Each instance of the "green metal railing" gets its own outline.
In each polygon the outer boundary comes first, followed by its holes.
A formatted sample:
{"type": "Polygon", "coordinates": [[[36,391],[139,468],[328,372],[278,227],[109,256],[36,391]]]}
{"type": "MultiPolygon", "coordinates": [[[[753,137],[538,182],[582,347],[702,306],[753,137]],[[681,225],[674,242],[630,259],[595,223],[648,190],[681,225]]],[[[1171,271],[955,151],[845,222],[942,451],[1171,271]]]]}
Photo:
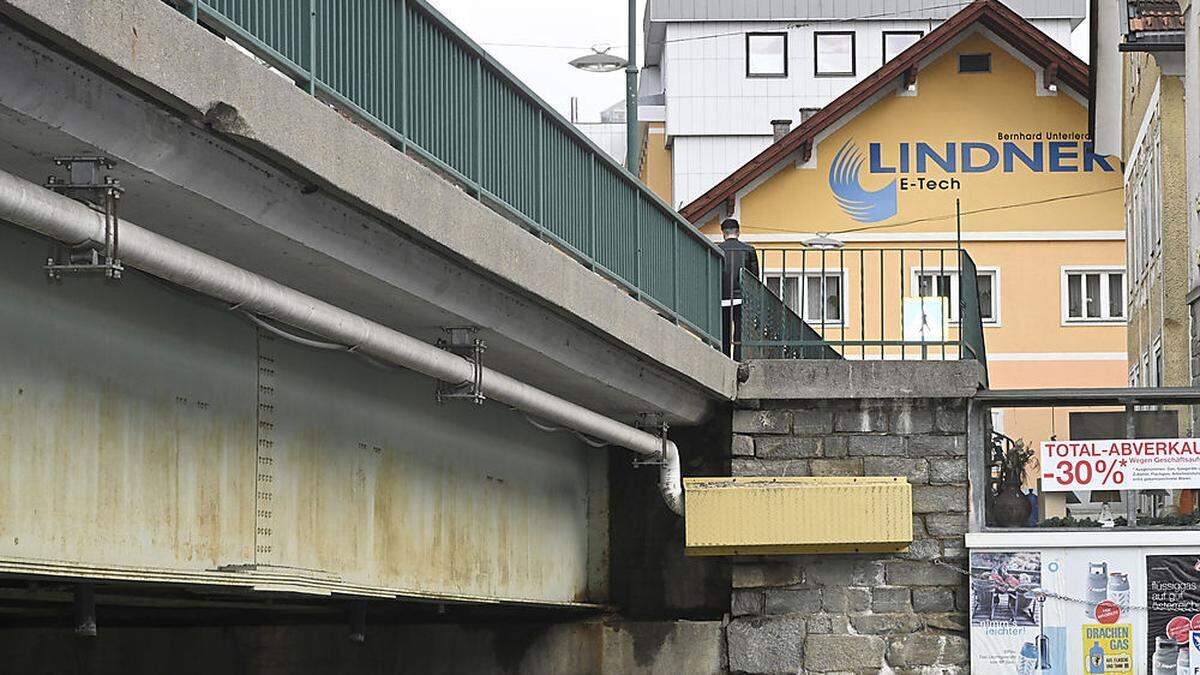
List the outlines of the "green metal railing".
{"type": "Polygon", "coordinates": [[[746,269],[741,270],[742,300],[740,342],[742,359],[842,359],[843,357],[811,327],[783,300],[746,269]]]}
{"type": "Polygon", "coordinates": [[[744,270],[742,283],[741,342],[745,358],[974,359],[987,366],[977,269],[968,252],[959,248],[906,248],[886,247],[855,249],[758,249],[759,278],[744,270]]]}
{"type": "Polygon", "coordinates": [[[400,150],[414,154],[461,182],[475,197],[527,227],[677,323],[686,326],[712,344],[720,344],[720,277],[723,254],[716,246],[423,0],[165,0],[218,34],[233,40],[319,97],[359,117],[390,139],[400,150]]]}

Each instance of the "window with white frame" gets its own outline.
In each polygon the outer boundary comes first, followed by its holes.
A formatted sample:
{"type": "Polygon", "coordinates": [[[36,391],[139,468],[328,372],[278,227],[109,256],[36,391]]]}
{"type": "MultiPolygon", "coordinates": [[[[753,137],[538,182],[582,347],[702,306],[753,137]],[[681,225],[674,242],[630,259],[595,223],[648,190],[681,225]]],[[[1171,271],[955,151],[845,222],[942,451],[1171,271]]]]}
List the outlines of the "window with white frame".
{"type": "Polygon", "coordinates": [[[763,276],[766,287],[782,299],[789,308],[811,325],[842,325],[847,311],[844,278],[843,272],[826,270],[823,276],[820,271],[799,273],[768,272],[763,276]]]}
{"type": "Polygon", "coordinates": [[[786,78],[788,74],[788,50],[787,33],[747,33],[746,38],[746,77],[769,77],[786,78]]]}
{"type": "MultiPolygon", "coordinates": [[[[924,270],[918,268],[913,270],[914,288],[918,297],[942,298],[948,307],[948,317],[951,322],[957,322],[959,318],[959,275],[957,270],[946,268],[942,269],[924,270]]],[[[980,304],[981,319],[986,324],[999,324],[999,294],[998,269],[978,269],[976,278],[980,304]]]]}
{"type": "Polygon", "coordinates": [[[1062,279],[1062,313],[1064,323],[1102,323],[1123,322],[1125,318],[1125,276],[1123,268],[1064,268],[1062,279]]]}
{"type": "Polygon", "coordinates": [[[907,49],[921,39],[923,32],[919,31],[883,31],[883,61],[885,64],[907,49]]]}
{"type": "Polygon", "coordinates": [[[1154,131],[1143,140],[1126,185],[1126,212],[1129,246],[1129,266],[1136,279],[1140,279],[1160,251],[1162,234],[1161,197],[1161,142],[1156,119],[1150,123],[1154,131]]]}
{"type": "Polygon", "coordinates": [[[814,49],[815,75],[819,77],[832,76],[854,76],[856,71],[855,67],[856,37],[854,32],[816,32],[814,36],[814,49]]]}

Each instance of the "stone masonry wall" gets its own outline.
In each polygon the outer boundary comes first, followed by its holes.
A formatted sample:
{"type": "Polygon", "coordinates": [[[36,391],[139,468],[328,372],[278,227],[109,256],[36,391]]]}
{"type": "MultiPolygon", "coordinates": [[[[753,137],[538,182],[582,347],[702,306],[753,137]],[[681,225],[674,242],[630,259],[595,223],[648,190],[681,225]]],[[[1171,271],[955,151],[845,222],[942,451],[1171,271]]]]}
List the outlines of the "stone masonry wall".
{"type": "Polygon", "coordinates": [[[726,635],[729,667],[737,673],[959,673],[968,671],[968,593],[963,575],[934,563],[940,559],[960,567],[965,561],[964,535],[968,510],[966,416],[965,399],[896,398],[873,399],[741,401],[733,414],[732,472],[734,476],[906,476],[913,487],[913,542],[909,552],[898,554],[822,554],[734,559],[730,621],[726,635]]]}

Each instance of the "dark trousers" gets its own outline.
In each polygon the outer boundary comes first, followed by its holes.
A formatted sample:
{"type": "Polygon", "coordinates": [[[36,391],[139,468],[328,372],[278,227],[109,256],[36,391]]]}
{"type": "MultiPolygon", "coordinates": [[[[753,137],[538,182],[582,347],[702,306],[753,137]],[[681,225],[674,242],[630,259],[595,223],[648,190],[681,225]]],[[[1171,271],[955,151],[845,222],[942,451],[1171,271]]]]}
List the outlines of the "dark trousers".
{"type": "Polygon", "coordinates": [[[722,307],[722,337],[723,353],[730,356],[736,361],[741,361],[741,319],[742,307],[740,303],[736,305],[722,307]]]}

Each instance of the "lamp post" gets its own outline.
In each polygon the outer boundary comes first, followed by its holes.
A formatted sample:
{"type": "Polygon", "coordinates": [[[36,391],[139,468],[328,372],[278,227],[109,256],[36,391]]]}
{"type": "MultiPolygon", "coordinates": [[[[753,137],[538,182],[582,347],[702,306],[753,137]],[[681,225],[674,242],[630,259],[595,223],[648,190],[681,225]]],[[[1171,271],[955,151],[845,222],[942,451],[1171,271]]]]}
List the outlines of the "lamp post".
{"type": "Polygon", "coordinates": [[[638,120],[637,105],[638,69],[636,63],[636,0],[629,0],[628,9],[628,58],[624,59],[607,53],[608,49],[593,48],[593,53],[574,59],[568,63],[574,67],[589,72],[613,72],[624,67],[626,74],[626,155],[625,166],[632,173],[636,174],[638,153],[638,120]]]}
{"type": "Polygon", "coordinates": [[[639,146],[637,142],[638,122],[637,100],[638,76],[636,42],[636,0],[629,0],[628,9],[628,55],[625,69],[626,75],[626,166],[628,170],[636,175],[638,162],[638,150],[639,146]]]}

